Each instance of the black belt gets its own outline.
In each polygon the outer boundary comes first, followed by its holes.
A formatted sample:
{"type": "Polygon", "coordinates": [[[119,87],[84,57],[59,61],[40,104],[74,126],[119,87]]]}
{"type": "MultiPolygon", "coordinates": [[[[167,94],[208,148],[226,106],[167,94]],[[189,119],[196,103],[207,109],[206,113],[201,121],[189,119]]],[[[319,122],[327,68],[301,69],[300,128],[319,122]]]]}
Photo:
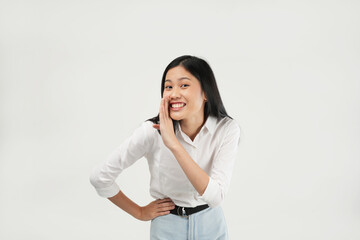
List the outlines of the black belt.
{"type": "Polygon", "coordinates": [[[209,205],[207,204],[203,205],[201,205],[193,208],[187,207],[182,207],[175,205],[175,208],[170,211],[170,213],[184,217],[185,217],[198,212],[203,210],[209,207],[209,205]]]}

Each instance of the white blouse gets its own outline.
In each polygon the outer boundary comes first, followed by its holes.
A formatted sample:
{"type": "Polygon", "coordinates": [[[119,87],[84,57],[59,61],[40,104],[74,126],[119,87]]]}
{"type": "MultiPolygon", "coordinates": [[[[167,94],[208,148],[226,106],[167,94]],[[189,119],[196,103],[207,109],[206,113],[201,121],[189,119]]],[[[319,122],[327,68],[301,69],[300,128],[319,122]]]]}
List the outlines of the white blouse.
{"type": "Polygon", "coordinates": [[[149,166],[151,178],[150,183],[150,194],[154,199],[171,198],[176,205],[184,207],[194,207],[199,205],[208,204],[211,208],[219,205],[223,200],[229,186],[233,167],[235,162],[240,141],[240,128],[236,121],[230,118],[226,117],[219,120],[215,117],[209,116],[198,134],[193,141],[182,131],[179,125],[176,136],[179,141],[192,158],[209,176],[209,182],[205,191],[202,196],[197,192],[188,179],[172,153],[163,143],[161,136],[153,126],[152,121],[145,121],[118,147],[110,154],[104,162],[94,168],[90,176],[90,181],[100,196],[108,198],[114,196],[120,191],[119,187],[115,181],[118,175],[125,169],[142,157],[146,158],[149,166]]]}

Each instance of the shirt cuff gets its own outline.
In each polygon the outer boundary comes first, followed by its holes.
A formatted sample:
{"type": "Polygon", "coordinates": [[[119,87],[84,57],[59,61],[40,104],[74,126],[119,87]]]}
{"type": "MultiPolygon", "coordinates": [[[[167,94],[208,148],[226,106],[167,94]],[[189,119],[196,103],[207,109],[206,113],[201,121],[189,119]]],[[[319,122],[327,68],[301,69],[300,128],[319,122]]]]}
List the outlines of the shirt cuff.
{"type": "Polygon", "coordinates": [[[104,188],[95,188],[97,192],[100,196],[108,198],[111,197],[115,196],[120,190],[119,186],[114,182],[111,186],[104,188]]]}
{"type": "Polygon", "coordinates": [[[209,176],[209,181],[208,185],[203,194],[203,195],[199,197],[206,202],[210,207],[215,207],[219,204],[216,203],[218,202],[217,200],[219,187],[217,183],[210,177],[209,176]]]}

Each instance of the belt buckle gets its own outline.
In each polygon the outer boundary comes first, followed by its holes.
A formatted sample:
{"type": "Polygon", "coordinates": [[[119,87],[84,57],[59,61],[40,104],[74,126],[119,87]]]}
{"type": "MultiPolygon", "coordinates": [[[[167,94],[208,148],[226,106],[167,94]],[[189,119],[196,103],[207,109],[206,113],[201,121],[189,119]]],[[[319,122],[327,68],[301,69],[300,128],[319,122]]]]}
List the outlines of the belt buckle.
{"type": "Polygon", "coordinates": [[[178,215],[184,218],[188,218],[188,216],[186,214],[185,208],[183,207],[181,207],[181,211],[182,211],[180,215],[179,210],[180,208],[177,209],[177,211],[178,215]]]}

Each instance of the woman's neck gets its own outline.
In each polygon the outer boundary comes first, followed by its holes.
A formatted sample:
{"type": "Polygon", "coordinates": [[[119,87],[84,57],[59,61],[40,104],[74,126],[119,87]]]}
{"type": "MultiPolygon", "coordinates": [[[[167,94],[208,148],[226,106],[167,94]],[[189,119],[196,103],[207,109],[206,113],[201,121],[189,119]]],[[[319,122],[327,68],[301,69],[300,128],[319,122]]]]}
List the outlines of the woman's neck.
{"type": "Polygon", "coordinates": [[[196,136],[200,131],[205,122],[204,117],[203,115],[202,118],[195,118],[197,117],[190,119],[184,119],[180,121],[181,130],[182,130],[193,142],[196,136]]]}

